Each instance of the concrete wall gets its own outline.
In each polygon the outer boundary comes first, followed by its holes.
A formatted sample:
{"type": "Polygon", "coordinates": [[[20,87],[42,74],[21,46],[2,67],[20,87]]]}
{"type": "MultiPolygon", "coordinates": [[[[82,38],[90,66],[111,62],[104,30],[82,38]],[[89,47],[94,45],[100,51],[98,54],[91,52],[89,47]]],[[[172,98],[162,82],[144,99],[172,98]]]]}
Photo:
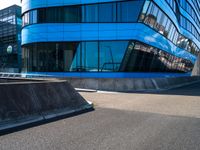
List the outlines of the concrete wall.
{"type": "Polygon", "coordinates": [[[94,78],[68,78],[66,79],[73,87],[78,88],[89,89],[107,91],[112,91],[127,92],[142,91],[157,90],[161,90],[168,89],[181,86],[195,82],[200,81],[200,77],[180,77],[176,78],[129,78],[119,78],[115,79],[109,78],[100,78],[102,79],[94,78]]]}

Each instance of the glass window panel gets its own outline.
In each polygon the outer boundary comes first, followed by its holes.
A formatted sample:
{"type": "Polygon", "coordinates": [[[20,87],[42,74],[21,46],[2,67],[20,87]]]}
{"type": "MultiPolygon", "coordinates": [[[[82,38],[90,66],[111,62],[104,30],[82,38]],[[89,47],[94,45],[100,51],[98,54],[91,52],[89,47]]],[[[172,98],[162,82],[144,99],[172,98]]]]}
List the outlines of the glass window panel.
{"type": "Polygon", "coordinates": [[[151,13],[153,15],[156,17],[158,13],[159,9],[154,3],[153,6],[151,13]]]}
{"type": "Polygon", "coordinates": [[[172,40],[172,39],[174,32],[175,28],[173,24],[172,24],[169,31],[168,38],[168,39],[172,40]]]}
{"type": "Polygon", "coordinates": [[[81,59],[82,61],[81,55],[82,49],[82,45],[83,44],[79,43],[77,45],[77,49],[76,47],[75,52],[71,67],[70,66],[70,71],[79,71],[77,72],[85,71],[83,69],[81,59]]]}
{"type": "Polygon", "coordinates": [[[31,10],[29,13],[29,24],[32,24],[33,22],[33,12],[31,10]]]}
{"type": "MultiPolygon", "coordinates": [[[[22,18],[22,26],[26,25],[25,24],[25,15],[23,15],[22,18]]],[[[1,21],[1,20],[0,19],[0,21],[1,21]]]]}
{"type": "Polygon", "coordinates": [[[136,22],[137,20],[143,5],[143,1],[137,0],[135,1],[119,2],[117,8],[119,9],[117,10],[118,14],[117,16],[118,18],[118,22],[136,22]]]}
{"type": "Polygon", "coordinates": [[[46,20],[48,23],[52,23],[56,22],[57,14],[56,16],[57,12],[56,13],[57,9],[55,8],[47,8],[46,13],[46,20]]]}
{"type": "Polygon", "coordinates": [[[96,4],[94,5],[88,5],[84,7],[85,11],[85,14],[83,22],[98,22],[98,5],[96,4]]]}
{"type": "Polygon", "coordinates": [[[153,28],[155,23],[156,23],[157,18],[156,20],[157,10],[158,10],[156,6],[152,3],[151,3],[148,11],[145,19],[144,22],[149,25],[153,28]],[[156,14],[154,14],[155,10],[156,8],[156,14]]]}
{"type": "Polygon", "coordinates": [[[106,3],[104,4],[99,4],[99,22],[116,22],[116,3],[106,3]]]}
{"type": "Polygon", "coordinates": [[[167,18],[166,15],[163,14],[162,18],[163,16],[163,20],[161,24],[165,27],[167,22],[167,18]]]}
{"type": "Polygon", "coordinates": [[[100,58],[99,71],[113,71],[111,72],[119,71],[121,63],[122,63],[123,56],[124,56],[127,49],[128,43],[128,41],[111,41],[107,42],[100,42],[99,45],[100,51],[99,49],[100,54],[100,58]]]}
{"type": "Polygon", "coordinates": [[[24,18],[24,25],[28,25],[28,17],[29,13],[25,13],[24,18]]]}
{"type": "Polygon", "coordinates": [[[59,23],[63,23],[64,21],[64,7],[59,7],[57,8],[56,9],[56,22],[59,23]]]}
{"type": "Polygon", "coordinates": [[[140,21],[143,21],[147,12],[148,6],[149,8],[150,1],[146,1],[143,7],[142,13],[141,13],[140,17],[140,21]]]}
{"type": "Polygon", "coordinates": [[[46,52],[46,47],[47,45],[43,43],[38,43],[37,46],[37,54],[38,58],[36,59],[38,59],[37,66],[37,70],[41,72],[44,71],[46,71],[46,63],[45,65],[46,61],[46,55],[47,57],[46,52]]]}
{"type": "Polygon", "coordinates": [[[164,14],[159,10],[157,16],[157,21],[155,25],[156,30],[160,32],[158,33],[164,34],[164,26],[162,25],[163,19],[164,14]]]}
{"type": "Polygon", "coordinates": [[[46,9],[39,9],[38,12],[38,23],[42,23],[46,22],[46,9]]]}
{"type": "Polygon", "coordinates": [[[37,10],[33,10],[33,24],[36,23],[37,23],[37,10]]]}
{"type": "Polygon", "coordinates": [[[71,6],[69,7],[65,7],[64,10],[64,22],[67,22],[65,23],[70,22],[68,23],[72,22],[71,23],[75,22],[73,23],[80,22],[81,22],[81,6],[71,6]]]}
{"type": "Polygon", "coordinates": [[[157,16],[157,23],[161,24],[162,16],[163,18],[163,14],[159,9],[157,16]]]}
{"type": "Polygon", "coordinates": [[[98,71],[98,42],[83,42],[82,45],[82,70],[85,71],[92,71],[90,72],[98,71]]]}
{"type": "Polygon", "coordinates": [[[60,64],[61,64],[64,71],[66,72],[71,71],[72,65],[74,61],[74,58],[76,57],[74,57],[77,52],[77,49],[78,43],[73,42],[69,42],[67,43],[63,43],[62,52],[60,56],[61,58],[60,57],[61,61],[60,64]]]}

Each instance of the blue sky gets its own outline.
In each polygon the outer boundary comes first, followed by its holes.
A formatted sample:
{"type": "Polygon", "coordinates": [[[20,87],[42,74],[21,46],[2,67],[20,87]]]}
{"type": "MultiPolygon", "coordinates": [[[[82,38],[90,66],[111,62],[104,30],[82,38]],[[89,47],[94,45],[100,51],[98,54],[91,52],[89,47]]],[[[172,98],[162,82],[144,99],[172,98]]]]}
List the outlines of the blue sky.
{"type": "Polygon", "coordinates": [[[0,0],[0,9],[2,9],[9,6],[14,5],[14,4],[21,5],[20,1],[22,0],[0,0]]]}

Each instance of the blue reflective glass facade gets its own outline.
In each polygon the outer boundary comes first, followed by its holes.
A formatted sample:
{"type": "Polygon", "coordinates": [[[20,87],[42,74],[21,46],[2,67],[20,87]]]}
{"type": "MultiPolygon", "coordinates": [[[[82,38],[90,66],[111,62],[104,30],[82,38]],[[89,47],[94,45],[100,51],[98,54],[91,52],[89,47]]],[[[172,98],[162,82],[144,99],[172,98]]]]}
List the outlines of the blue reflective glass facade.
{"type": "Polygon", "coordinates": [[[12,72],[10,73],[16,72],[20,72],[21,66],[21,29],[22,25],[21,12],[21,7],[16,5],[14,5],[0,10],[0,72],[12,72]]]}
{"type": "Polygon", "coordinates": [[[121,0],[117,1],[113,0],[52,0],[33,0],[22,0],[22,14],[23,26],[22,31],[23,67],[23,71],[29,73],[45,73],[55,75],[88,77],[88,75],[98,77],[114,77],[114,74],[121,74],[117,77],[132,77],[136,74],[167,74],[189,75],[193,68],[196,58],[199,53],[200,37],[200,30],[199,26],[200,16],[198,12],[200,9],[193,1],[183,0],[121,0]]]}

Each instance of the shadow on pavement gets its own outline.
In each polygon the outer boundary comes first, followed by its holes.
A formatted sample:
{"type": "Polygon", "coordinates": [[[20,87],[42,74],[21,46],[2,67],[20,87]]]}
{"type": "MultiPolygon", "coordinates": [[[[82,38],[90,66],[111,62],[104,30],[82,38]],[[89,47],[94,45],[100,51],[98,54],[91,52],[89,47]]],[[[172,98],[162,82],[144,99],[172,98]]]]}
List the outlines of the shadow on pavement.
{"type": "Polygon", "coordinates": [[[89,108],[91,109],[84,110],[77,112],[71,113],[73,114],[68,114],[60,116],[55,117],[53,118],[40,121],[27,124],[20,126],[19,126],[12,128],[1,131],[0,132],[0,136],[13,133],[13,132],[17,132],[20,131],[34,127],[35,127],[46,124],[54,122],[60,120],[68,118],[73,117],[80,115],[84,115],[83,114],[91,112],[95,110],[94,108],[89,108]]]}

